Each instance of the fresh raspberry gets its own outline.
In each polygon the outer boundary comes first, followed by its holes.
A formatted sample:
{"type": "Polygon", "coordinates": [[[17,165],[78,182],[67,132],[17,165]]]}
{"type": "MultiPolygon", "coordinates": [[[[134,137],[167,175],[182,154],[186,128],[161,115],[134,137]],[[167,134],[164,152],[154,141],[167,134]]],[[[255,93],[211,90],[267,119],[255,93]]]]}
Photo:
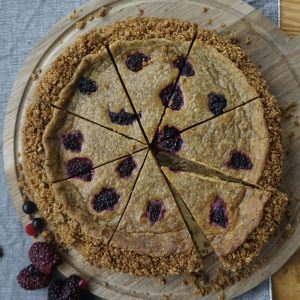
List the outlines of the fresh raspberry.
{"type": "Polygon", "coordinates": [[[18,282],[21,287],[27,290],[34,290],[43,288],[49,285],[50,277],[48,274],[43,274],[37,270],[34,266],[30,265],[25,268],[18,274],[17,279],[18,282]]]}
{"type": "Polygon", "coordinates": [[[61,263],[61,259],[60,257],[54,248],[54,247],[45,242],[37,242],[33,244],[32,245],[29,251],[29,257],[33,265],[41,272],[46,274],[50,274],[54,272],[59,264],[61,263]]]}
{"type": "Polygon", "coordinates": [[[80,278],[79,276],[75,275],[71,275],[71,276],[67,278],[64,280],[51,282],[48,289],[48,300],[80,300],[81,298],[82,289],[86,289],[88,284],[86,280],[80,278]]]}
{"type": "Polygon", "coordinates": [[[26,225],[25,228],[25,232],[30,236],[36,236],[37,234],[37,230],[34,228],[32,223],[30,223],[26,225]]]}

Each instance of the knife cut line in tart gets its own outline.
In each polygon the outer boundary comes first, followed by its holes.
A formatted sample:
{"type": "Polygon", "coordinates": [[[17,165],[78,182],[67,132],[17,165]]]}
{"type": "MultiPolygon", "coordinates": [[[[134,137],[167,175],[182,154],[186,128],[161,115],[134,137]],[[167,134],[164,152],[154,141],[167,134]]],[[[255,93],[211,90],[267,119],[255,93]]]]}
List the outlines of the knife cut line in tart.
{"type": "Polygon", "coordinates": [[[114,66],[106,49],[97,54],[90,54],[84,57],[77,68],[71,80],[61,92],[59,96],[59,101],[55,102],[55,106],[65,109],[70,112],[104,126],[122,134],[129,136],[146,144],[146,141],[139,125],[139,118],[143,118],[142,112],[135,113],[132,109],[114,66]]]}
{"type": "Polygon", "coordinates": [[[183,271],[196,271],[200,269],[202,265],[202,261],[191,237],[174,198],[164,177],[151,151],[149,151],[146,160],[138,178],[130,199],[118,226],[111,240],[107,251],[103,258],[104,265],[115,268],[115,260],[111,258],[116,248],[121,250],[121,254],[116,260],[121,264],[123,264],[122,269],[132,272],[131,267],[140,268],[140,273],[143,274],[143,264],[148,263],[150,267],[155,267],[155,264],[165,261],[167,265],[160,265],[158,272],[162,274],[166,272],[165,268],[169,268],[171,274],[183,271]]]}
{"type": "MultiPolygon", "coordinates": [[[[173,87],[179,73],[178,68],[173,64],[180,56],[186,57],[192,41],[172,42],[166,39],[151,39],[147,41],[142,40],[130,41],[119,41],[108,46],[118,72],[134,108],[137,112],[141,111],[143,116],[140,120],[141,125],[146,135],[149,142],[151,142],[159,124],[162,115],[166,106],[169,105],[170,97],[173,93],[173,87]]],[[[181,89],[177,84],[180,101],[182,101],[181,96],[181,89]]]]}
{"type": "Polygon", "coordinates": [[[145,149],[138,152],[115,161],[93,169],[93,178],[89,181],[83,181],[76,177],[71,178],[60,182],[55,183],[52,185],[57,201],[61,203],[67,209],[71,216],[79,222],[83,231],[88,235],[105,243],[110,239],[122,215],[146,156],[148,149],[145,149]]]}
{"type": "Polygon", "coordinates": [[[118,158],[145,148],[145,145],[135,140],[126,138],[121,135],[106,129],[86,120],[77,117],[62,110],[54,109],[53,117],[45,130],[43,137],[43,142],[46,157],[45,166],[48,178],[50,182],[59,181],[74,176],[81,176],[82,180],[87,181],[91,180],[94,167],[98,166],[118,158]]]}

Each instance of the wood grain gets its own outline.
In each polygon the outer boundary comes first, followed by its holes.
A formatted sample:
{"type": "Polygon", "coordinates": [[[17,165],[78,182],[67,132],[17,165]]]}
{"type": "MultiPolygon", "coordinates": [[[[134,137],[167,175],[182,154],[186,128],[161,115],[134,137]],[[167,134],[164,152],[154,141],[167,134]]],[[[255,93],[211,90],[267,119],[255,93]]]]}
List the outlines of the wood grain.
{"type": "Polygon", "coordinates": [[[281,29],[286,32],[290,36],[294,37],[300,34],[300,1],[298,0],[281,0],[281,29]]]}
{"type": "MultiPolygon", "coordinates": [[[[261,65],[261,70],[271,89],[278,99],[281,106],[285,107],[293,99],[299,101],[300,89],[300,40],[291,40],[258,12],[240,0],[174,0],[170,1],[160,0],[145,1],[139,0],[124,0],[120,1],[108,0],[91,0],[78,9],[81,18],[87,16],[103,5],[110,4],[110,9],[107,17],[93,20],[81,31],[75,29],[75,20],[66,17],[56,24],[29,56],[16,81],[9,102],[5,121],[4,136],[4,166],[12,198],[23,223],[28,220],[21,211],[22,198],[18,188],[16,164],[23,158],[17,156],[18,152],[22,153],[20,134],[26,108],[31,100],[30,96],[36,84],[30,78],[30,74],[37,68],[46,70],[55,57],[68,45],[72,43],[82,34],[98,26],[103,26],[129,16],[137,16],[142,8],[145,15],[169,18],[173,17],[189,20],[209,29],[217,29],[221,34],[229,29],[235,31],[247,53],[256,64],[261,65]],[[250,45],[246,45],[244,40],[247,35],[252,39],[250,45]],[[209,8],[206,14],[202,11],[204,6],[209,8]],[[212,18],[212,23],[208,25],[208,18],[212,18]]],[[[61,272],[66,275],[76,272],[89,279],[91,291],[95,294],[107,299],[132,299],[137,297],[141,299],[155,299],[160,298],[164,295],[172,295],[172,299],[199,299],[193,293],[193,287],[181,285],[187,275],[167,276],[167,285],[161,285],[158,278],[135,277],[130,275],[103,269],[99,270],[85,263],[83,258],[72,248],[65,256],[65,262],[60,268],[61,272]]],[[[300,174],[300,136],[297,131],[291,149],[290,155],[285,158],[282,189],[289,194],[292,215],[289,221],[295,228],[295,233],[291,238],[281,243],[283,231],[279,230],[276,236],[272,238],[262,254],[269,259],[258,268],[252,276],[229,287],[225,292],[227,297],[232,298],[254,287],[279,269],[297,249],[300,243],[300,227],[296,221],[300,214],[299,202],[295,197],[300,194],[299,178],[300,174]]],[[[295,129],[294,118],[284,120],[283,125],[284,136],[288,136],[295,129]]],[[[214,273],[217,268],[217,264],[208,258],[207,263],[210,274],[214,273]]],[[[215,295],[208,295],[202,299],[216,299],[215,295]]],[[[300,115],[300,109],[298,105],[296,114],[300,115]]]]}

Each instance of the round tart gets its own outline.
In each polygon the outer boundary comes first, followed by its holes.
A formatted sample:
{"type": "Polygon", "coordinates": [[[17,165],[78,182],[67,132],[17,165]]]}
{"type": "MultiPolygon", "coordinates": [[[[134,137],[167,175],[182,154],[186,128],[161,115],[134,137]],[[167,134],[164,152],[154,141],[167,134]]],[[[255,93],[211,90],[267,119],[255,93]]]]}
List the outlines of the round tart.
{"type": "Polygon", "coordinates": [[[66,246],[76,248],[87,261],[99,267],[103,266],[137,275],[177,274],[183,272],[196,272],[203,269],[203,261],[208,253],[214,253],[225,268],[239,269],[252,261],[259,253],[280,221],[288,198],[277,190],[282,171],[282,147],[280,123],[280,109],[257,68],[240,48],[225,41],[214,32],[206,31],[187,21],[144,18],[133,18],[91,31],[65,50],[52,64],[37,86],[23,126],[23,134],[25,189],[37,205],[41,214],[49,223],[58,241],[66,246]],[[191,217],[196,221],[198,234],[191,236],[191,217]],[[180,209],[183,202],[188,209],[184,212],[180,209]],[[165,159],[159,158],[161,153],[165,154],[165,159]]]}

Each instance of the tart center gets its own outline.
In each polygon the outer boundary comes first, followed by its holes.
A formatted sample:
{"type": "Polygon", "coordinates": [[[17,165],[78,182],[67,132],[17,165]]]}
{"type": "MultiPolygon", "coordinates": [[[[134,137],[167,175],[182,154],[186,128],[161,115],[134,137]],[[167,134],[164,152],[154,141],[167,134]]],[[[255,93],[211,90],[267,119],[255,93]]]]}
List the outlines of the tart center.
{"type": "Polygon", "coordinates": [[[180,151],[182,147],[183,143],[180,133],[178,129],[174,127],[169,127],[167,124],[161,131],[156,134],[155,141],[155,146],[160,150],[162,150],[171,153],[175,153],[180,151]]]}

